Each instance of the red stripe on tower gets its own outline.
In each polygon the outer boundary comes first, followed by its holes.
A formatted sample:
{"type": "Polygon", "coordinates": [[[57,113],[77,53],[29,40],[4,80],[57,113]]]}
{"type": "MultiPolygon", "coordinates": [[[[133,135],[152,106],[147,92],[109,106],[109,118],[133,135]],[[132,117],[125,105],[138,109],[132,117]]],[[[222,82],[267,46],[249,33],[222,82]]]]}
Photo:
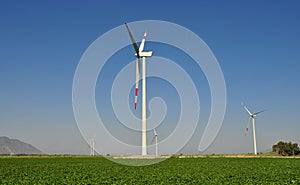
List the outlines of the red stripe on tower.
{"type": "Polygon", "coordinates": [[[136,88],[135,95],[136,96],[138,96],[138,88],[136,88]]]}
{"type": "Polygon", "coordinates": [[[134,108],[136,111],[136,103],[134,103],[134,108]]]}

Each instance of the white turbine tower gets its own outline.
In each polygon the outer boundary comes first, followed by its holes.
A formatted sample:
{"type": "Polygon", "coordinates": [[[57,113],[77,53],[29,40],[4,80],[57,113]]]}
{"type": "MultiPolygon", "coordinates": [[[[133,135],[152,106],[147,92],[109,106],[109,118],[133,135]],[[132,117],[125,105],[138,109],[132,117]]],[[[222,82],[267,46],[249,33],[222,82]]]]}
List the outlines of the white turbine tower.
{"type": "Polygon", "coordinates": [[[132,43],[135,50],[135,56],[137,57],[136,64],[136,83],[135,96],[134,109],[136,109],[138,92],[138,88],[140,73],[140,58],[142,58],[142,155],[147,155],[147,140],[146,133],[147,129],[146,116],[146,70],[146,57],[151,57],[152,55],[152,51],[147,52],[143,52],[145,42],[147,33],[145,31],[140,47],[138,47],[129,28],[127,24],[125,23],[126,28],[128,32],[132,43]]]}
{"type": "Polygon", "coordinates": [[[243,105],[244,108],[248,113],[250,117],[248,123],[247,127],[246,128],[246,133],[248,132],[248,128],[249,126],[250,120],[252,121],[253,137],[254,151],[254,155],[258,155],[257,154],[256,137],[255,128],[254,118],[259,114],[265,111],[265,110],[260,111],[252,114],[246,106],[247,105],[243,105]]]}
{"type": "Polygon", "coordinates": [[[158,156],[158,134],[154,128],[153,132],[154,131],[153,135],[154,133],[154,136],[151,142],[152,144],[155,139],[155,155],[158,156]]]}

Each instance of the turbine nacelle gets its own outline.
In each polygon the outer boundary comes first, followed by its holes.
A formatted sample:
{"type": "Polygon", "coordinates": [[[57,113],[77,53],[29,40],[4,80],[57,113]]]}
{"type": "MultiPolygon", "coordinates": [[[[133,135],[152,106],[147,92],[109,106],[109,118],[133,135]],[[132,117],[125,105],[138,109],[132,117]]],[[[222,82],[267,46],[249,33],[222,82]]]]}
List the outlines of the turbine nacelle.
{"type": "Polygon", "coordinates": [[[152,51],[148,51],[150,52],[139,52],[139,55],[136,54],[138,53],[135,53],[135,55],[137,58],[146,57],[152,57],[152,51]]]}

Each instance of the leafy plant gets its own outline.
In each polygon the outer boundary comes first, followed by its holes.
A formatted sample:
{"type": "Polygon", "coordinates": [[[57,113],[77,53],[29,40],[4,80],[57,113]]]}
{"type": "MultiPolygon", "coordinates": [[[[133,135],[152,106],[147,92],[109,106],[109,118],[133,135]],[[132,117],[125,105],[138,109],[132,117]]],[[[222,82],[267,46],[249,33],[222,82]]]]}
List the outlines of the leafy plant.
{"type": "Polygon", "coordinates": [[[0,158],[0,184],[300,184],[300,159],[294,158],[225,158],[221,157],[215,158],[171,158],[162,162],[153,165],[136,167],[117,164],[101,157],[36,157],[30,158],[8,157],[0,158]]]}

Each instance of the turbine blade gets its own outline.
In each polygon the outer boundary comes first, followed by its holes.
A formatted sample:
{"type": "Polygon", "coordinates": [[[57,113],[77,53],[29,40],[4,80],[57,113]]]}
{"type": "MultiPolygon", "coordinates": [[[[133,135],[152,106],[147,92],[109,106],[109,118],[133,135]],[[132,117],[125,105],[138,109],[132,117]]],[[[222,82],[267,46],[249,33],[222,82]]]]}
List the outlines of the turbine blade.
{"type": "Polygon", "coordinates": [[[266,111],[267,110],[264,110],[260,111],[256,113],[253,114],[256,115],[266,111]]]}
{"type": "Polygon", "coordinates": [[[140,75],[140,66],[141,66],[140,62],[140,58],[138,58],[138,70],[140,75]]]}
{"type": "Polygon", "coordinates": [[[250,123],[251,117],[248,119],[247,128],[246,126],[245,136],[246,136],[249,130],[250,123]]]}
{"type": "Polygon", "coordinates": [[[252,114],[246,106],[247,105],[244,105],[244,109],[247,111],[249,115],[253,115],[252,114]]]}
{"type": "Polygon", "coordinates": [[[153,130],[154,132],[154,136],[157,136],[158,135],[155,129],[153,130]]]}
{"type": "Polygon", "coordinates": [[[140,74],[139,67],[139,58],[137,58],[136,63],[136,79],[135,94],[134,108],[136,111],[137,101],[138,95],[139,81],[140,74]]]}
{"type": "Polygon", "coordinates": [[[140,45],[139,50],[141,53],[143,51],[146,38],[147,34],[147,32],[145,31],[142,41],[140,45]]]}
{"type": "Polygon", "coordinates": [[[126,28],[129,34],[130,38],[135,50],[137,57],[140,58],[139,53],[139,49],[136,42],[135,41],[131,32],[126,22],[125,24],[126,28]]]}
{"type": "Polygon", "coordinates": [[[154,136],[151,142],[151,144],[152,144],[156,136],[154,136]]]}

